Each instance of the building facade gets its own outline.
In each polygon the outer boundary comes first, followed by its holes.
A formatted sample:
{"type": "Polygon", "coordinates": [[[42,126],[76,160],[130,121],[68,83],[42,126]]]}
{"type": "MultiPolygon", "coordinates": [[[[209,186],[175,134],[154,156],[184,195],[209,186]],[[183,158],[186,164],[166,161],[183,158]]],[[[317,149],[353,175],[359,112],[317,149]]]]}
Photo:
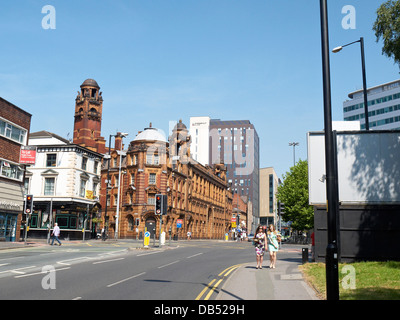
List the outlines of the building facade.
{"type": "Polygon", "coordinates": [[[247,120],[239,120],[225,121],[218,119],[211,119],[207,117],[191,117],[190,121],[191,125],[190,130],[192,137],[192,150],[199,150],[193,155],[204,162],[204,155],[208,154],[208,160],[207,164],[211,165],[215,163],[224,163],[227,168],[227,178],[233,192],[246,197],[252,205],[251,211],[253,216],[251,219],[253,225],[260,224],[259,196],[259,138],[254,125],[247,120]],[[201,151],[208,147],[208,153],[201,151]]]}
{"type": "Polygon", "coordinates": [[[30,128],[31,114],[23,110],[0,97],[0,241],[19,241],[20,237],[21,218],[24,207],[24,195],[25,195],[23,182],[24,170],[24,166],[20,164],[20,159],[21,147],[26,146],[30,128]]]}
{"type": "MultiPolygon", "coordinates": [[[[369,128],[372,130],[383,130],[400,129],[400,80],[396,80],[388,83],[373,87],[367,89],[368,107],[368,112],[369,128]]],[[[365,129],[365,116],[363,94],[363,90],[358,90],[348,94],[350,100],[346,100],[343,104],[343,116],[345,121],[360,121],[361,125],[361,129],[365,129]]]]}
{"type": "Polygon", "coordinates": [[[71,143],[67,140],[55,134],[45,131],[41,131],[30,134],[29,139],[29,146],[36,146],[36,163],[28,167],[25,177],[25,184],[28,193],[33,195],[33,212],[29,220],[29,237],[44,238],[48,236],[51,229],[56,221],[61,230],[61,238],[82,239],[84,230],[86,239],[92,237],[95,232],[91,219],[96,217],[99,210],[100,174],[102,155],[87,148],[71,143]]]}
{"type": "Polygon", "coordinates": [[[174,128],[168,140],[160,131],[150,125],[137,135],[130,143],[125,154],[112,151],[110,160],[104,161],[102,169],[101,195],[102,207],[107,206],[107,216],[103,219],[110,238],[118,227],[118,238],[142,238],[145,231],[149,231],[152,237],[160,235],[160,218],[162,223],[161,231],[175,239],[185,237],[189,230],[194,238],[223,239],[224,235],[230,230],[230,221],[232,213],[232,193],[228,188],[226,177],[226,169],[224,165],[204,166],[191,158],[190,153],[190,135],[185,125],[180,121],[174,128]],[[164,216],[155,215],[155,194],[163,194],[168,196],[168,213],[164,216]],[[110,181],[108,197],[106,195],[106,180],[110,181]],[[119,163],[121,163],[121,184],[119,189],[119,163]],[[118,210],[118,189],[120,193],[120,206],[118,210]],[[119,156],[125,157],[120,161],[119,156]]]}
{"type": "Polygon", "coordinates": [[[279,184],[279,180],[273,167],[269,167],[265,168],[260,168],[260,192],[259,190],[260,197],[260,224],[265,225],[273,224],[277,227],[278,217],[278,211],[276,195],[279,184]]]}

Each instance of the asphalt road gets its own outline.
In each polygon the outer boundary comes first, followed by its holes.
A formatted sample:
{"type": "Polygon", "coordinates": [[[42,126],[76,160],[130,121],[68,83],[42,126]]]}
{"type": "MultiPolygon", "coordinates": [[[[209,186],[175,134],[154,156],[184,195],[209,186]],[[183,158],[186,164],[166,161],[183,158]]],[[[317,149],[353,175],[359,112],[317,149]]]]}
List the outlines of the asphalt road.
{"type": "Polygon", "coordinates": [[[254,261],[254,247],[247,242],[199,241],[188,241],[174,242],[172,246],[166,246],[144,250],[135,248],[136,245],[130,242],[110,242],[92,241],[76,244],[66,244],[60,246],[44,246],[0,251],[0,299],[34,300],[39,299],[75,300],[126,300],[176,300],[215,299],[218,290],[205,292],[209,287],[210,282],[218,280],[220,288],[226,279],[225,275],[237,264],[254,261]]]}

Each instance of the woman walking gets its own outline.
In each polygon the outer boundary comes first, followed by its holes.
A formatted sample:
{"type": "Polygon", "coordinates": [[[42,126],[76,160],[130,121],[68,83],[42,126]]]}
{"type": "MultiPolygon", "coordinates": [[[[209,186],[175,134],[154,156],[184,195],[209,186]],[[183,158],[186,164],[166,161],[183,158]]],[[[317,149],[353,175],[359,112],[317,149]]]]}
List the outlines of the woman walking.
{"type": "Polygon", "coordinates": [[[278,243],[280,236],[279,232],[276,231],[274,225],[270,224],[268,228],[267,236],[269,255],[270,253],[270,267],[271,269],[276,267],[276,258],[277,252],[279,249],[279,245],[278,243]]]}
{"type": "Polygon", "coordinates": [[[254,237],[255,248],[257,264],[257,269],[262,269],[263,258],[265,249],[265,246],[267,241],[266,236],[260,224],[257,228],[256,233],[254,237]]]}

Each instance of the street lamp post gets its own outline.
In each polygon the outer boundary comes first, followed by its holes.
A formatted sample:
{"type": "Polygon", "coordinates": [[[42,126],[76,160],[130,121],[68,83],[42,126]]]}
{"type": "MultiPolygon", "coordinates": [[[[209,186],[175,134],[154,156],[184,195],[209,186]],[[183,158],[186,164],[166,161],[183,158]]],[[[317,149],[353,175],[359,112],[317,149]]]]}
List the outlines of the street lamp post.
{"type": "Polygon", "coordinates": [[[288,146],[293,146],[293,164],[295,167],[295,147],[300,145],[299,144],[298,142],[292,142],[288,144],[290,145],[288,146]]]}
{"type": "Polygon", "coordinates": [[[368,132],[369,128],[368,109],[367,89],[366,82],[366,72],[365,63],[364,42],[364,38],[360,36],[360,39],[356,41],[337,47],[332,50],[333,53],[336,53],[340,51],[345,47],[358,42],[360,43],[361,55],[362,68],[363,88],[364,107],[365,115],[365,128],[368,132]]]}
{"type": "Polygon", "coordinates": [[[338,204],[338,191],[336,163],[336,158],[334,140],[332,128],[331,99],[330,71],[329,52],[329,40],[328,23],[327,0],[320,0],[321,36],[323,80],[324,114],[325,138],[326,183],[327,207],[327,226],[328,244],[326,250],[326,288],[328,300],[339,300],[339,286],[338,263],[337,228],[338,204]]]}

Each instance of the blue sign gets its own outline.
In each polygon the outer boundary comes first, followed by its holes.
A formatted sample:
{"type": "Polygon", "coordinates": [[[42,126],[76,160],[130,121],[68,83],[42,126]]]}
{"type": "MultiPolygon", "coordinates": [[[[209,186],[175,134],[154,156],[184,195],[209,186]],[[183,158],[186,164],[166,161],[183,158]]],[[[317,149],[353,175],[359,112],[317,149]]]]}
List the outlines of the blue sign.
{"type": "Polygon", "coordinates": [[[144,237],[150,237],[150,232],[148,231],[146,231],[144,235],[144,237]]]}
{"type": "Polygon", "coordinates": [[[181,223],[177,223],[177,228],[182,228],[182,224],[181,223]]]}

